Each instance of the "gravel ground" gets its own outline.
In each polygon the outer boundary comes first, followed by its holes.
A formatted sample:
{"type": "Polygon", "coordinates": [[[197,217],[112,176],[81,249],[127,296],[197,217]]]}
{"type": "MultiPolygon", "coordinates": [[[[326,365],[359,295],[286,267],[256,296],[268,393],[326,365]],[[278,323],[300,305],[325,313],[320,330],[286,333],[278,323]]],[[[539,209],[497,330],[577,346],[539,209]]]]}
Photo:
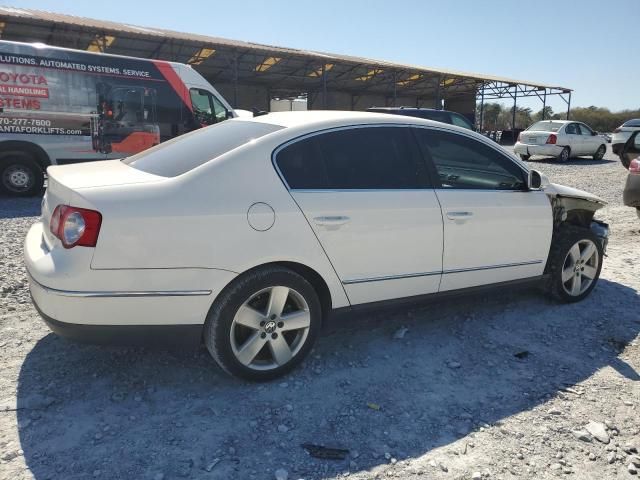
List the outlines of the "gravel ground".
{"type": "Polygon", "coordinates": [[[626,173],[610,152],[604,161],[577,160],[564,164],[535,160],[530,163],[556,181],[595,192],[611,203],[597,215],[611,225],[612,237],[600,284],[586,301],[572,305],[557,305],[534,291],[508,292],[354,315],[330,322],[308,361],[288,377],[270,384],[250,384],[224,376],[204,350],[182,353],[76,345],[50,334],[31,305],[22,258],[22,239],[39,212],[39,199],[0,199],[0,479],[174,479],[328,479],[332,478],[471,479],[523,479],[527,478],[632,479],[640,459],[633,456],[640,447],[640,349],[637,342],[640,325],[640,224],[633,210],[621,205],[621,191],[626,173]],[[311,458],[301,446],[304,442],[347,449],[350,455],[341,460],[311,458]]]}

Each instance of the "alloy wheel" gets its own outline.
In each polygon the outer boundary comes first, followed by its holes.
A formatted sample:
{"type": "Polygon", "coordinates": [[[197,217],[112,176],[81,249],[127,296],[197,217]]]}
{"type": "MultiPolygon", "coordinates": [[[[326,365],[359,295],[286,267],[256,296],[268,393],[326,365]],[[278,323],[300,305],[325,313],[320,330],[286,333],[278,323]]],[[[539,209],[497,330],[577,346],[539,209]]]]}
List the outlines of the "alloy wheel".
{"type": "Polygon", "coordinates": [[[253,295],[240,306],[233,319],[230,331],[231,348],[237,360],[245,366],[254,370],[271,370],[285,365],[298,353],[305,343],[312,323],[308,304],[302,295],[293,288],[282,286],[274,286],[259,291],[253,295]]]}
{"type": "Polygon", "coordinates": [[[562,271],[562,285],[566,293],[574,297],[582,295],[591,285],[597,277],[599,262],[599,255],[598,250],[594,242],[588,239],[583,239],[575,243],[566,255],[562,271]]]}

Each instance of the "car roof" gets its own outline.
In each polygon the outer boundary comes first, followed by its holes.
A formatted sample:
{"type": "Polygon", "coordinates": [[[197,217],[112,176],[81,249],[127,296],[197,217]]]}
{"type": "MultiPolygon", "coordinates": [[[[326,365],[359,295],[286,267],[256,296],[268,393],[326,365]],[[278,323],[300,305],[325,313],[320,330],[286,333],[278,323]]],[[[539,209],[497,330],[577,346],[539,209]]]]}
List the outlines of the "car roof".
{"type": "Polygon", "coordinates": [[[233,121],[249,121],[270,124],[287,128],[320,126],[326,128],[351,124],[366,123],[398,123],[409,124],[442,125],[441,123],[415,117],[393,116],[383,113],[352,111],[311,110],[309,111],[298,111],[276,112],[251,118],[233,119],[233,121]]]}

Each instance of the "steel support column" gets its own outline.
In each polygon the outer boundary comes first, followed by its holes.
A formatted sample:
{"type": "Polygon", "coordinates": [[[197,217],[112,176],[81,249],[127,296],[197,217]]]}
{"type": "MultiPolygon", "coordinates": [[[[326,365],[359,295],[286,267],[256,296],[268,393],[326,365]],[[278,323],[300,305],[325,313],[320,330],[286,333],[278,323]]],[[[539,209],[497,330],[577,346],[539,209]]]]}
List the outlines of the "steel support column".
{"type": "Polygon", "coordinates": [[[542,119],[543,120],[545,120],[546,116],[546,100],[547,90],[545,87],[543,99],[542,119]]]}
{"type": "Polygon", "coordinates": [[[571,92],[569,92],[569,95],[567,105],[567,110],[566,119],[569,120],[570,116],[571,98],[571,92]]]}
{"type": "Polygon", "coordinates": [[[324,63],[322,66],[322,85],[323,109],[326,110],[327,108],[327,76],[325,65],[324,63]]]}
{"type": "Polygon", "coordinates": [[[484,113],[484,84],[482,85],[481,96],[480,119],[479,120],[479,130],[481,133],[485,130],[483,129],[484,113]]]}
{"type": "Polygon", "coordinates": [[[516,119],[517,99],[517,85],[515,85],[514,88],[514,97],[513,95],[514,103],[513,107],[512,124],[512,130],[515,130],[516,126],[516,119]]]}

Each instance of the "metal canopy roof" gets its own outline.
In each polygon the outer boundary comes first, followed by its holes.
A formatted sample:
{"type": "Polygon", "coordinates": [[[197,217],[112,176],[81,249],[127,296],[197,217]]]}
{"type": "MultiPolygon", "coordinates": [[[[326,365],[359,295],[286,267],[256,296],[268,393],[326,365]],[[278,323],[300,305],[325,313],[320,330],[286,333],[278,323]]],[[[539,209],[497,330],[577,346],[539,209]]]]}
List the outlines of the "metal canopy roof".
{"type": "Polygon", "coordinates": [[[330,90],[350,93],[354,95],[379,94],[396,97],[451,98],[474,95],[480,90],[484,91],[485,99],[509,97],[535,96],[569,93],[570,89],[562,87],[488,75],[394,63],[386,61],[273,46],[155,28],[151,28],[21,8],[0,7],[0,39],[42,43],[70,48],[146,58],[164,59],[190,64],[213,83],[268,86],[273,96],[292,96],[330,90]]]}

